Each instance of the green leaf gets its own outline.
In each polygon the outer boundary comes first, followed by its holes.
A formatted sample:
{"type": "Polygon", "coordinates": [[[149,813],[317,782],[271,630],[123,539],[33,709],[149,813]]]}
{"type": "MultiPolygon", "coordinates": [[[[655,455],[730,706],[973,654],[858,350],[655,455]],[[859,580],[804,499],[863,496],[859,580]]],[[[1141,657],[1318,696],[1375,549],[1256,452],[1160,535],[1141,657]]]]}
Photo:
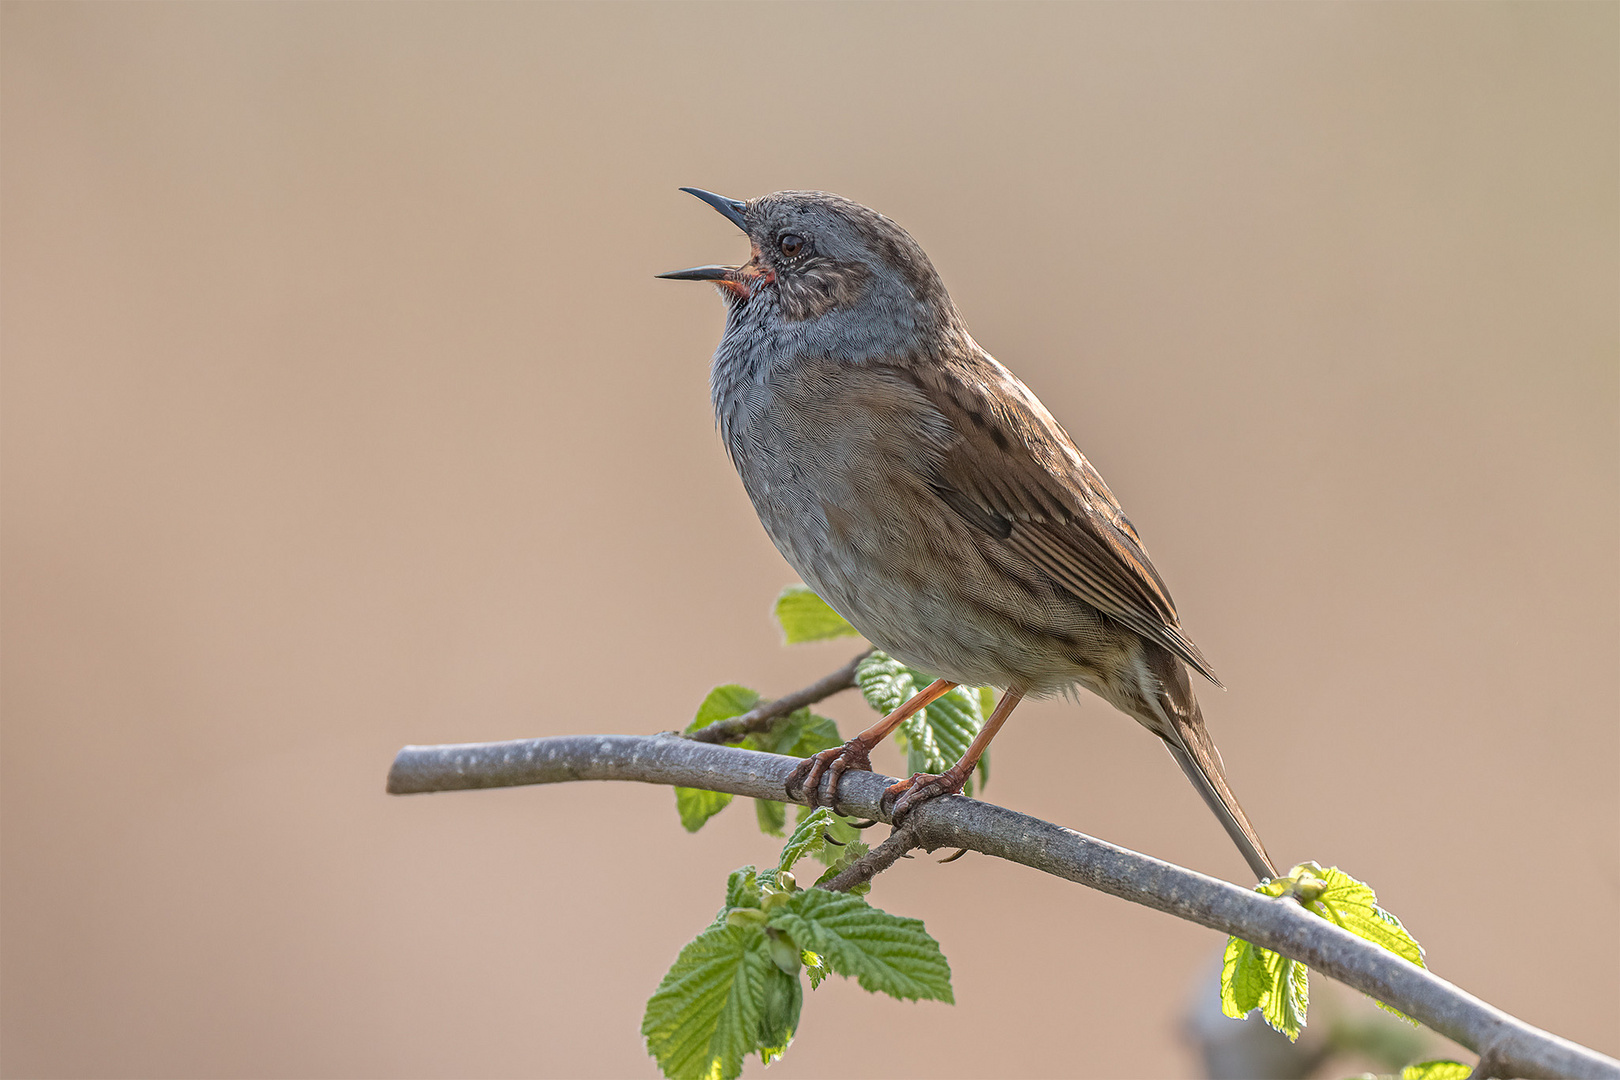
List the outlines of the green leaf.
{"type": "Polygon", "coordinates": [[[757,706],[762,700],[760,693],[735,683],[716,687],[706,696],[686,730],[691,732],[718,721],[742,715],[757,706]]]}
{"type": "Polygon", "coordinates": [[[805,967],[805,971],[810,980],[812,990],[816,989],[820,984],[830,973],[824,964],[821,955],[807,949],[801,951],[801,959],[805,967]]]}
{"type": "Polygon", "coordinates": [[[754,748],[771,753],[801,758],[828,748],[842,745],[843,741],[834,720],[812,713],[807,706],[788,715],[766,732],[751,737],[754,748]]]}
{"type": "MultiPolygon", "coordinates": [[[[907,773],[941,773],[961,758],[987,718],[984,703],[995,698],[993,689],[958,686],[901,724],[898,740],[907,752],[907,773]]],[[[876,650],[857,665],[856,680],[870,706],[886,716],[935,679],[876,650]]],[[[988,766],[982,758],[978,769],[981,787],[988,766]]],[[[962,790],[970,796],[973,791],[973,776],[962,790]]]]}
{"type": "Polygon", "coordinates": [[[696,832],[712,817],[724,809],[732,801],[733,795],[693,788],[675,787],[674,791],[681,823],[688,832],[696,832]]]}
{"type": "Polygon", "coordinates": [[[769,925],[788,934],[798,947],[818,953],[826,967],[846,977],[855,977],[864,989],[908,1000],[927,998],[953,1002],[949,967],[938,946],[919,920],[897,917],[874,907],[855,896],[812,888],[794,893],[769,915],[769,925]]]}
{"type": "Polygon", "coordinates": [[[838,816],[826,807],[820,807],[809,813],[801,815],[794,832],[784,847],[779,860],[778,870],[790,870],[797,861],[819,849],[824,843],[824,832],[838,816]]]}
{"type": "Polygon", "coordinates": [[[788,974],[781,965],[793,966],[798,956],[781,931],[767,931],[760,876],[751,865],[736,870],[728,877],[726,901],[714,923],[683,949],[647,1005],[642,1028],[649,1052],[671,1080],[730,1080],[740,1075],[744,1056],[756,1052],[766,1064],[780,1056],[794,1036],[802,1006],[802,991],[796,972],[788,974]],[[779,961],[772,953],[784,951],[788,959],[779,961]]]}
{"type": "Polygon", "coordinates": [[[1235,1019],[1242,1019],[1259,1006],[1272,987],[1272,978],[1258,955],[1260,951],[1249,942],[1230,936],[1224,955],[1221,983],[1222,1006],[1224,1014],[1235,1019]]]}
{"type": "Polygon", "coordinates": [[[728,877],[725,905],[718,918],[723,918],[727,910],[740,907],[757,908],[761,907],[762,895],[755,866],[749,865],[732,872],[728,877]]]}
{"type": "MultiPolygon", "coordinates": [[[[793,837],[799,837],[807,822],[818,813],[819,828],[804,833],[804,842],[795,851],[793,858],[812,857],[827,865],[837,861],[846,847],[859,841],[863,833],[851,824],[852,819],[839,815],[824,807],[813,810],[801,805],[797,811],[797,823],[793,837]]],[[[795,845],[791,837],[788,845],[784,850],[784,858],[795,845]]]]}
{"type": "Polygon", "coordinates": [[[1230,937],[1224,954],[1221,987],[1222,1010],[1227,1016],[1241,1020],[1257,1007],[1268,1024],[1292,1040],[1296,1040],[1305,1023],[1308,1001],[1308,969],[1302,964],[1237,938],[1230,937]]]}
{"type": "MultiPolygon", "coordinates": [[[[834,848],[839,853],[827,863],[827,870],[814,882],[815,887],[822,887],[851,864],[868,853],[869,847],[866,843],[859,841],[849,841],[840,848],[834,848]]],[[[872,881],[868,880],[849,889],[850,895],[863,896],[870,893],[872,881]]]]}
{"type": "Polygon", "coordinates": [[[1276,953],[1265,951],[1268,967],[1274,968],[1276,989],[1261,1003],[1262,1016],[1271,1027],[1295,1041],[1305,1025],[1308,1006],[1308,970],[1305,965],[1276,953]]]}
{"type": "Polygon", "coordinates": [[[776,1058],[780,1057],[794,1037],[802,1008],[802,987],[796,975],[788,975],[766,955],[754,949],[745,959],[751,975],[759,957],[764,956],[768,969],[764,971],[763,984],[760,988],[760,1011],[758,1027],[755,1037],[755,1047],[763,1063],[768,1065],[776,1058]]]}
{"type": "Polygon", "coordinates": [[[1323,869],[1312,863],[1293,868],[1302,877],[1314,877],[1322,884],[1314,899],[1307,900],[1305,906],[1314,913],[1365,939],[1369,940],[1419,966],[1423,967],[1423,950],[1395,916],[1378,906],[1375,893],[1369,886],[1334,867],[1323,869]]]}
{"type": "MultiPolygon", "coordinates": [[[[745,966],[745,957],[760,955],[758,945],[765,938],[762,929],[720,925],[712,926],[683,948],[647,1005],[641,1030],[649,1053],[670,1080],[730,1080],[741,1075],[743,1056],[755,1047],[761,1021],[758,999],[753,992],[756,978],[763,989],[763,969],[757,960],[745,966]]],[[[767,956],[762,965],[774,969],[767,956]]]]}
{"type": "Polygon", "coordinates": [[[803,584],[793,584],[784,589],[775,603],[774,612],[783,630],[787,645],[848,636],[858,636],[858,631],[812,590],[803,584]]]}
{"type": "Polygon", "coordinates": [[[1447,1060],[1433,1060],[1406,1066],[1401,1072],[1400,1080],[1467,1080],[1473,1073],[1473,1068],[1455,1061],[1447,1060]]]}
{"type": "Polygon", "coordinates": [[[921,685],[926,685],[926,676],[923,683],[918,683],[919,674],[886,654],[875,650],[856,665],[856,682],[869,705],[882,715],[892,712],[912,696],[921,685]]]}
{"type": "MultiPolygon", "coordinates": [[[[1422,949],[1396,917],[1379,907],[1372,888],[1334,867],[1324,869],[1314,862],[1294,866],[1287,875],[1258,885],[1255,890],[1272,897],[1291,895],[1309,911],[1422,967],[1422,949]]],[[[1226,1015],[1241,1018],[1257,1006],[1268,1024],[1294,1040],[1305,1025],[1308,1005],[1308,970],[1304,964],[1231,937],[1226,950],[1221,983],[1222,1007],[1226,1015]]],[[[1379,1001],[1382,1008],[1412,1023],[1403,1013],[1379,1001]]]]}
{"type": "MultiPolygon", "coordinates": [[[[1376,896],[1371,887],[1334,867],[1323,868],[1313,862],[1292,867],[1289,877],[1293,882],[1292,889],[1309,911],[1421,967],[1425,966],[1422,949],[1396,916],[1378,906],[1376,896]]],[[[1391,1006],[1374,999],[1380,1008],[1416,1026],[1416,1021],[1391,1006]]]]}
{"type": "MultiPolygon", "coordinates": [[[[700,705],[686,731],[691,732],[714,722],[742,715],[759,703],[762,696],[750,689],[734,683],[713,688],[700,705]]],[[[678,811],[683,827],[690,832],[697,832],[711,818],[729,805],[733,797],[727,794],[692,788],[674,787],[678,811]]]]}

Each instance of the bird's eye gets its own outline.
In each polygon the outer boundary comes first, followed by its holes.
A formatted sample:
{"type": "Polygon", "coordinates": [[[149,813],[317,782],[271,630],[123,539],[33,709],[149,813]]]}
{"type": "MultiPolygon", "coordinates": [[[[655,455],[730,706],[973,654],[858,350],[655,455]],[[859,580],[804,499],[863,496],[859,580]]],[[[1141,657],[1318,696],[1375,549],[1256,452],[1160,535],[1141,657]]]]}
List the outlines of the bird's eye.
{"type": "Polygon", "coordinates": [[[804,248],[805,242],[803,238],[795,234],[783,234],[779,240],[779,248],[783,255],[790,257],[798,255],[804,248]]]}

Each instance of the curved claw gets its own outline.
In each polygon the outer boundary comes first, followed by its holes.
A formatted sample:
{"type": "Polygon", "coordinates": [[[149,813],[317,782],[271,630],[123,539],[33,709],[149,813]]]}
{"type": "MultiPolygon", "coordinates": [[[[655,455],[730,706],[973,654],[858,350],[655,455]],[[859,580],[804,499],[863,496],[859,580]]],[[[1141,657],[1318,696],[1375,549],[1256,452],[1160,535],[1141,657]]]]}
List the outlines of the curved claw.
{"type": "Polygon", "coordinates": [[[803,759],[788,778],[785,787],[790,796],[804,795],[809,806],[813,808],[823,805],[836,810],[837,790],[841,777],[847,770],[871,771],[868,748],[858,739],[852,739],[841,746],[828,749],[803,759]],[[821,799],[822,781],[824,774],[830,775],[825,802],[821,799]]]}
{"type": "Polygon", "coordinates": [[[957,794],[962,790],[963,782],[948,771],[944,774],[918,773],[889,787],[882,798],[882,804],[889,811],[891,826],[899,829],[913,810],[924,802],[944,795],[957,794]]]}

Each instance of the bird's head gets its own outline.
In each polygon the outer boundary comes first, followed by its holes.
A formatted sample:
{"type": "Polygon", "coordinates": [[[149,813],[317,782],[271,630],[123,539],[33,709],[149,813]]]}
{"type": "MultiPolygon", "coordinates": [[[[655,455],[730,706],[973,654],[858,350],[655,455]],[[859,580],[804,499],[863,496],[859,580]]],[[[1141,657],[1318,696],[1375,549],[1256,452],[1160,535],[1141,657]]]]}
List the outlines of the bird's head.
{"type": "Polygon", "coordinates": [[[842,196],[818,191],[782,191],[747,201],[732,199],[694,188],[683,188],[727,217],[749,237],[751,258],[737,266],[706,265],[659,275],[669,279],[710,281],[717,285],[735,313],[805,324],[874,329],[873,320],[915,334],[941,330],[956,323],[956,315],[947,291],[922,248],[903,228],[879,213],[842,196]]]}

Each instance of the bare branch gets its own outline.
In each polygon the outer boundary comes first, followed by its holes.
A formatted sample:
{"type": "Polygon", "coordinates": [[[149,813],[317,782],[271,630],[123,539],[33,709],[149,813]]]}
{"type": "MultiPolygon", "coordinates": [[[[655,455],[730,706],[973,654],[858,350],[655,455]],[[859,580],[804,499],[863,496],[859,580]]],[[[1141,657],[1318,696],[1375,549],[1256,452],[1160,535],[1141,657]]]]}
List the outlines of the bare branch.
{"type": "Polygon", "coordinates": [[[908,825],[893,831],[885,841],[846,867],[821,887],[831,891],[846,891],[865,883],[906,855],[912,849],[920,845],[916,836],[908,825]]]}
{"type": "Polygon", "coordinates": [[[854,686],[856,667],[874,650],[868,649],[853,658],[844,666],[809,685],[773,701],[763,703],[740,716],[718,721],[682,736],[695,741],[709,743],[727,743],[768,728],[774,720],[854,686]]]}
{"type": "MultiPolygon", "coordinates": [[[[1423,969],[1308,912],[1292,900],[1271,898],[989,803],[952,795],[918,806],[907,825],[924,848],[961,847],[1022,864],[1243,939],[1292,958],[1396,1008],[1481,1055],[1477,1076],[1544,1078],[1620,1078],[1620,1062],[1525,1023],[1423,969]]],[[[595,735],[401,749],[389,774],[388,791],[399,794],[586,780],[625,780],[700,788],[780,801],[795,801],[784,784],[797,759],[664,736],[595,735]]],[[[852,771],[843,777],[838,798],[844,810],[887,821],[880,799],[892,778],[852,771]]]]}

